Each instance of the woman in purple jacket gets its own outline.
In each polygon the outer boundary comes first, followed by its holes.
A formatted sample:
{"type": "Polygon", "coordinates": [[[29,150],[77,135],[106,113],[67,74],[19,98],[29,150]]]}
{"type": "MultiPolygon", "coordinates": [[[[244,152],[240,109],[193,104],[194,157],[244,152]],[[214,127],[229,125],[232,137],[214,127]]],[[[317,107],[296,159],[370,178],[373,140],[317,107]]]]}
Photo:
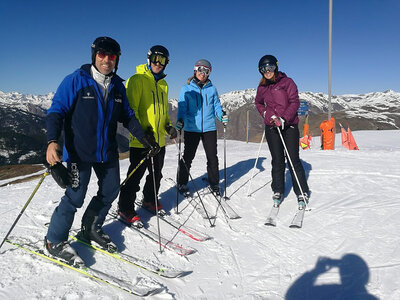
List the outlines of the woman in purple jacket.
{"type": "Polygon", "coordinates": [[[279,206],[282,201],[285,188],[285,151],[279,133],[279,130],[281,133],[301,187],[299,188],[290,163],[289,168],[291,175],[293,184],[293,188],[298,200],[299,205],[299,209],[303,209],[308,201],[309,193],[305,172],[299,157],[299,139],[298,118],[297,111],[300,105],[297,87],[293,80],[285,75],[285,73],[278,71],[278,61],[273,55],[265,55],[260,59],[258,68],[262,76],[257,91],[255,102],[257,108],[259,112],[264,119],[266,140],[268,144],[272,159],[271,163],[272,185],[274,206],[279,206]]]}

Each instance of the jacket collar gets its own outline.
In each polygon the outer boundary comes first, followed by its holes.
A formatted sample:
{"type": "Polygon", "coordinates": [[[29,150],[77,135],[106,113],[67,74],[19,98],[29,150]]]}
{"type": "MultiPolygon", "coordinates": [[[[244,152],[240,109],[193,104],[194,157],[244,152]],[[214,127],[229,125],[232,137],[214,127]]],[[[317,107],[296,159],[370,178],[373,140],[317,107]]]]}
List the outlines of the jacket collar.
{"type": "MultiPolygon", "coordinates": [[[[80,69],[79,69],[82,73],[82,74],[91,78],[94,79],[91,75],[91,64],[86,64],[82,65],[80,69]]],[[[122,83],[124,80],[116,74],[113,74],[111,81],[113,82],[117,81],[122,83]]]]}

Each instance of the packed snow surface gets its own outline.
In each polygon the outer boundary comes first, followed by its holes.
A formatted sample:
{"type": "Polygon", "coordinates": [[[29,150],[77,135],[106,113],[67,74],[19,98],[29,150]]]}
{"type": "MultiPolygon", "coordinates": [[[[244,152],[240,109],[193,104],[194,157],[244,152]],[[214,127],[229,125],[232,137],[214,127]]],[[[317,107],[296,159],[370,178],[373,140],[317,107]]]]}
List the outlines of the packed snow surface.
{"type": "MultiPolygon", "coordinates": [[[[276,228],[264,225],[272,204],[270,155],[265,142],[261,146],[260,156],[253,173],[253,168],[260,144],[226,140],[226,166],[228,203],[242,218],[227,221],[214,198],[202,197],[211,216],[217,213],[214,227],[181,198],[178,207],[180,214],[176,214],[176,189],[168,178],[176,178],[177,146],[168,145],[160,193],[160,200],[167,212],[174,218],[214,238],[204,242],[194,241],[164,222],[159,222],[162,236],[179,244],[195,248],[197,252],[185,258],[165,249],[161,254],[156,243],[126,228],[117,220],[107,219],[104,228],[123,252],[154,260],[192,272],[185,277],[174,279],[166,279],[74,244],[88,265],[133,282],[137,276],[151,276],[164,287],[161,293],[148,298],[158,299],[400,299],[400,203],[398,194],[400,183],[400,131],[359,131],[353,132],[360,151],[350,151],[340,146],[340,135],[336,136],[336,151],[323,151],[319,149],[319,140],[314,138],[311,150],[301,151],[301,157],[312,193],[309,206],[312,210],[306,212],[302,229],[288,228],[297,208],[296,199],[292,189],[290,176],[287,170],[286,194],[279,213],[276,228]]],[[[130,299],[136,298],[123,291],[96,282],[27,253],[6,243],[0,250],[0,299],[130,299]]],[[[10,236],[27,238],[41,247],[46,232],[45,226],[64,192],[49,175],[44,181],[10,236]]],[[[0,187],[0,236],[2,241],[37,184],[36,180],[0,187]]],[[[205,188],[206,165],[204,150],[200,146],[191,171],[196,187],[205,188]]],[[[219,139],[219,148],[221,187],[224,188],[224,141],[219,139]]],[[[156,216],[149,217],[139,208],[138,213],[143,215],[143,221],[157,231],[156,216]]],[[[93,174],[85,203],[96,194],[97,184],[93,174]]],[[[77,211],[72,229],[79,229],[85,206],[77,211]]],[[[125,178],[129,162],[124,159],[121,163],[121,179],[125,178]]],[[[194,185],[188,184],[192,192],[194,185]]]]}

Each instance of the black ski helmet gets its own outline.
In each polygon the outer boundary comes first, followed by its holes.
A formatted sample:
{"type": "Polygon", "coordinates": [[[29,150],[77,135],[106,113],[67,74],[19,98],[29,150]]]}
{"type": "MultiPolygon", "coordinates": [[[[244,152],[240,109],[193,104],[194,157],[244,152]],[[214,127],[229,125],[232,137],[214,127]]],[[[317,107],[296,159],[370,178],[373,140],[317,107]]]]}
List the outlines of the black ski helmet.
{"type": "Polygon", "coordinates": [[[95,39],[91,46],[92,62],[93,65],[95,65],[95,59],[97,52],[102,51],[110,53],[117,55],[115,67],[115,74],[118,68],[119,58],[121,54],[121,52],[120,45],[113,39],[109,37],[103,37],[99,37],[95,39]]]}
{"type": "Polygon", "coordinates": [[[259,61],[258,65],[258,69],[262,76],[263,74],[261,71],[262,68],[266,66],[275,66],[276,68],[274,72],[275,72],[275,75],[278,71],[278,60],[272,55],[264,55],[259,61]]]}
{"type": "Polygon", "coordinates": [[[160,45],[156,45],[151,47],[147,54],[147,62],[150,67],[150,56],[153,54],[157,54],[163,56],[167,59],[164,68],[168,65],[169,61],[169,52],[164,46],[160,45]]]}

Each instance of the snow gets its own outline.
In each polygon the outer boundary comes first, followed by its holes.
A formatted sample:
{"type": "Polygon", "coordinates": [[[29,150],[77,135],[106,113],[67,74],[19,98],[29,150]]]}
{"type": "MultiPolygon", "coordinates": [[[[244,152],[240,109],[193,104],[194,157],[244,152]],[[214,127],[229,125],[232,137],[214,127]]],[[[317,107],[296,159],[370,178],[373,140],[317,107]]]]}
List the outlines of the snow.
{"type": "MultiPolygon", "coordinates": [[[[400,131],[357,131],[353,133],[360,150],[350,151],[340,146],[340,136],[336,135],[336,151],[320,151],[316,137],[312,149],[300,152],[312,193],[309,210],[305,214],[303,229],[288,228],[297,208],[294,192],[290,189],[291,181],[288,174],[286,198],[281,207],[276,228],[263,225],[272,205],[270,183],[270,156],[266,144],[262,145],[260,157],[248,197],[247,192],[259,144],[227,140],[227,193],[230,198],[228,202],[243,218],[225,221],[220,208],[213,228],[183,199],[179,204],[180,215],[176,215],[176,190],[165,178],[176,176],[177,152],[175,145],[168,146],[161,185],[160,200],[173,217],[213,237],[210,241],[197,242],[183,235],[164,222],[160,222],[161,234],[177,243],[197,249],[197,253],[183,258],[168,250],[160,252],[157,244],[127,229],[117,221],[107,220],[104,230],[113,238],[122,252],[148,258],[192,272],[183,278],[166,279],[80,247],[78,249],[88,265],[134,281],[137,275],[152,277],[165,287],[162,292],[149,298],[160,299],[400,299],[400,203],[398,197],[400,182],[400,131]]],[[[37,258],[6,243],[0,250],[0,299],[130,299],[134,297],[122,291],[96,282],[37,258]]],[[[51,215],[63,192],[49,176],[41,186],[11,235],[25,237],[41,245],[51,215]]],[[[1,214],[0,236],[2,240],[37,184],[37,180],[0,188],[1,214]]],[[[197,187],[204,186],[203,178],[206,171],[204,151],[200,146],[191,171],[197,187]]],[[[223,180],[223,140],[219,140],[220,173],[223,180]]],[[[72,229],[79,228],[84,209],[79,208],[72,229]]],[[[96,194],[96,179],[93,175],[87,198],[96,194]]],[[[217,206],[211,198],[203,198],[205,204],[215,212],[217,206]]],[[[124,179],[129,163],[124,159],[121,163],[121,178],[124,179]]],[[[143,219],[157,229],[156,217],[143,219]]]]}

